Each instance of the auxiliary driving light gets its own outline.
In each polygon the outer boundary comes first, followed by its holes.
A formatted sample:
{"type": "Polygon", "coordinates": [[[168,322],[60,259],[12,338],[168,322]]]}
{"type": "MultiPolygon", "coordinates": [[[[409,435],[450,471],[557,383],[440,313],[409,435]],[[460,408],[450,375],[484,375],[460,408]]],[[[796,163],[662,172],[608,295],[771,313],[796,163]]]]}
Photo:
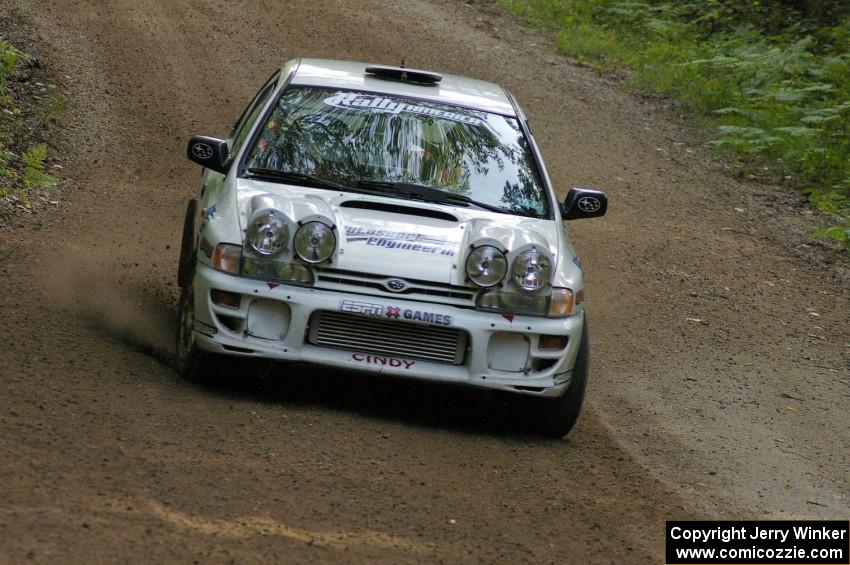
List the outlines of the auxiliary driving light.
{"type": "Polygon", "coordinates": [[[469,255],[466,262],[466,270],[468,278],[475,284],[482,287],[491,287],[497,285],[504,277],[507,271],[507,261],[503,252],[494,246],[488,245],[483,245],[474,249],[469,255]]]}
{"type": "Polygon", "coordinates": [[[336,248],[336,238],[332,228],[322,222],[316,221],[311,221],[300,226],[296,232],[294,240],[294,249],[297,254],[303,261],[313,264],[321,263],[328,260],[333,254],[336,248]]]}
{"type": "Polygon", "coordinates": [[[524,290],[529,292],[539,290],[549,284],[551,277],[551,263],[548,257],[542,253],[532,248],[521,253],[514,259],[511,271],[513,280],[518,286],[524,290]]]}
{"type": "Polygon", "coordinates": [[[289,228],[282,214],[274,210],[266,210],[254,218],[247,230],[247,241],[251,248],[262,256],[273,256],[278,254],[286,248],[289,240],[289,228]]]}

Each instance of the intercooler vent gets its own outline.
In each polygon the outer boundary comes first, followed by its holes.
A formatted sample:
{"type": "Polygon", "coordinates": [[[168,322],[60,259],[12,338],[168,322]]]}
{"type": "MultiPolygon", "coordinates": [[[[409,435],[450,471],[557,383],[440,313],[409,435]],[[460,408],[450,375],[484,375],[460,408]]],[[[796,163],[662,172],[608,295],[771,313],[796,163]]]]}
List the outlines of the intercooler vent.
{"type": "Polygon", "coordinates": [[[337,312],[321,311],[314,314],[311,320],[308,341],[317,346],[409,359],[415,359],[448,364],[463,364],[469,334],[464,331],[449,327],[434,326],[388,320],[373,317],[337,312]]]}

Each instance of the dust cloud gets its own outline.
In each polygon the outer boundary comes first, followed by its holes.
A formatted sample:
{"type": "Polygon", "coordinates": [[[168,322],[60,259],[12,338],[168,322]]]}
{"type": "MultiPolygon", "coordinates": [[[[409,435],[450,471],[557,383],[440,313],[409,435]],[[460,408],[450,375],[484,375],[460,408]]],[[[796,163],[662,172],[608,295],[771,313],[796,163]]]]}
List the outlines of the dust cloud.
{"type": "Polygon", "coordinates": [[[105,336],[122,342],[169,365],[173,365],[177,292],[176,285],[168,285],[155,271],[149,272],[143,264],[123,262],[113,256],[109,258],[75,252],[72,257],[66,253],[43,262],[49,266],[46,270],[50,276],[45,277],[46,296],[53,306],[67,310],[105,336]]]}

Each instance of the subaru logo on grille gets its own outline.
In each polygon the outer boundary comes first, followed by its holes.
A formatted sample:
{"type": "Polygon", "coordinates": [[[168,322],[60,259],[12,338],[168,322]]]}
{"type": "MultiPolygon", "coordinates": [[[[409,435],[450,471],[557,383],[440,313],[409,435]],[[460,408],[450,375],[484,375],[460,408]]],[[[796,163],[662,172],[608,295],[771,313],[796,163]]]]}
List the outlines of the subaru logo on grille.
{"type": "Polygon", "coordinates": [[[404,290],[407,286],[405,281],[397,278],[387,280],[385,284],[388,289],[393,292],[400,292],[404,290]]]}

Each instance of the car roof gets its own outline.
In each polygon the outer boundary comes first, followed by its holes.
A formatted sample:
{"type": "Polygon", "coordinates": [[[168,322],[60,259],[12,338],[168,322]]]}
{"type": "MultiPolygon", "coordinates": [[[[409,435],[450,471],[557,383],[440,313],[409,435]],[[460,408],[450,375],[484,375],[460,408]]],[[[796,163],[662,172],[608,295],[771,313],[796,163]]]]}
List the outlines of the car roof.
{"type": "Polygon", "coordinates": [[[291,81],[292,85],[314,86],[327,87],[403,96],[456,105],[516,117],[516,110],[505,89],[494,83],[448,74],[441,74],[442,80],[438,83],[425,85],[382,78],[366,73],[366,68],[374,65],[360,62],[320,59],[301,59],[291,81]]]}

